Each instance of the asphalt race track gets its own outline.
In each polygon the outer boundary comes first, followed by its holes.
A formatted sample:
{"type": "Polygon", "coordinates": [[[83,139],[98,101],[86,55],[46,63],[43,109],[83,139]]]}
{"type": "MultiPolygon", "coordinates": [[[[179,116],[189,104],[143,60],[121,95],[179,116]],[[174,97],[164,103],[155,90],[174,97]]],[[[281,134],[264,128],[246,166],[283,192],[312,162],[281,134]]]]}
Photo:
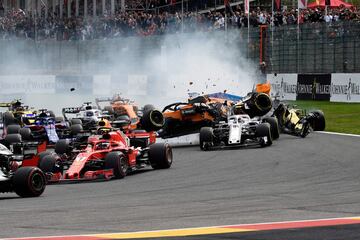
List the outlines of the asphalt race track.
{"type": "MultiPolygon", "coordinates": [[[[267,222],[360,216],[360,137],[330,135],[321,133],[312,133],[305,139],[284,135],[269,148],[257,148],[223,149],[216,151],[202,152],[195,146],[174,149],[174,163],[172,169],[155,171],[151,170],[133,174],[121,180],[75,184],[55,185],[48,186],[44,195],[39,198],[25,199],[18,198],[15,194],[0,194],[0,238],[10,237],[104,233],[166,229],[267,222]]],[[[352,231],[359,228],[346,227],[352,231]]]]}

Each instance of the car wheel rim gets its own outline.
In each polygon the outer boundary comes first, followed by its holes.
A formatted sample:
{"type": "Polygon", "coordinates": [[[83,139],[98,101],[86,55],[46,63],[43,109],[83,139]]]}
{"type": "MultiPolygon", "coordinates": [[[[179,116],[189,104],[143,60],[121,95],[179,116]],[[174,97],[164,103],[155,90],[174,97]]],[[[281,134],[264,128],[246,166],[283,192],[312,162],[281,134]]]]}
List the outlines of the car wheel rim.
{"type": "Polygon", "coordinates": [[[126,173],[127,169],[127,164],[125,158],[122,158],[120,161],[120,166],[121,172],[126,173]]]}
{"type": "Polygon", "coordinates": [[[39,173],[35,173],[32,177],[31,180],[32,186],[35,191],[41,191],[44,185],[44,180],[43,176],[39,173]]]}
{"type": "Polygon", "coordinates": [[[167,159],[169,164],[172,164],[173,159],[172,152],[170,147],[167,147],[166,150],[167,159]]]}

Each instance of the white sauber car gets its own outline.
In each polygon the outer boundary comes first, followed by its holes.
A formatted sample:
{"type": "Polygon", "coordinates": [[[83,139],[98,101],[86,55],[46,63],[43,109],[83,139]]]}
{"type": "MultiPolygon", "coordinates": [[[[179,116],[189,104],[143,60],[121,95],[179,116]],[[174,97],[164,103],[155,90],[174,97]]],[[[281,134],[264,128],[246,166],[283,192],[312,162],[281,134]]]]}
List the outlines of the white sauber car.
{"type": "Polygon", "coordinates": [[[265,117],[261,118],[259,117],[251,118],[246,114],[235,114],[229,116],[227,122],[221,122],[217,124],[213,127],[205,127],[201,128],[199,137],[200,147],[203,150],[208,150],[213,147],[220,146],[247,146],[251,144],[258,144],[263,147],[272,145],[273,140],[279,137],[277,132],[279,132],[276,118],[270,117],[265,117]]]}

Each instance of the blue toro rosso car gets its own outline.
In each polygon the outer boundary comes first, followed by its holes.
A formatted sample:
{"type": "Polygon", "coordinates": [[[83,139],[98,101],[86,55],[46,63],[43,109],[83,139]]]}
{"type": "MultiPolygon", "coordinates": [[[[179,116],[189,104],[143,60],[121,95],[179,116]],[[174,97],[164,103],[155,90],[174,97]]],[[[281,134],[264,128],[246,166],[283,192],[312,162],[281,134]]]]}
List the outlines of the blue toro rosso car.
{"type": "Polygon", "coordinates": [[[29,115],[27,119],[30,120],[24,122],[23,126],[16,124],[11,124],[5,127],[4,131],[3,136],[11,134],[15,136],[16,133],[20,139],[18,141],[45,141],[49,144],[54,144],[60,140],[58,139],[70,138],[74,136],[82,131],[82,127],[75,124],[71,125],[61,117],[53,117],[46,109],[41,109],[39,114],[29,115]]]}

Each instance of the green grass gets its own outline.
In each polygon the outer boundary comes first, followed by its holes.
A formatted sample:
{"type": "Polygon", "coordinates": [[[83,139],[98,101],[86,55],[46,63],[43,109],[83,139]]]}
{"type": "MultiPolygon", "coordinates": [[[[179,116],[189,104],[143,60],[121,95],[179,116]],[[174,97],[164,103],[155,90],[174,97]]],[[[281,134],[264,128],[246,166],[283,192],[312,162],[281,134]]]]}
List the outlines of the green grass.
{"type": "Polygon", "coordinates": [[[347,133],[356,134],[360,134],[360,103],[342,103],[338,102],[316,101],[307,101],[303,100],[301,101],[287,101],[291,105],[295,105],[299,108],[310,110],[320,109],[324,112],[326,121],[326,126],[325,131],[347,133]]]}

